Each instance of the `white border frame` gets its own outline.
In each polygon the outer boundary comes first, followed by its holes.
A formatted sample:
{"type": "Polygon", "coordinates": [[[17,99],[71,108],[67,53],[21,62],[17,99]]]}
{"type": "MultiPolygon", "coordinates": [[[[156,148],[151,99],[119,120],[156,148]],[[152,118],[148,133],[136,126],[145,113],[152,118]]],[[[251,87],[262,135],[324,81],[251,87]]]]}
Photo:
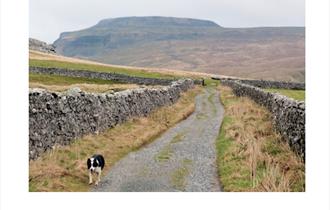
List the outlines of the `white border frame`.
{"type": "Polygon", "coordinates": [[[329,122],[330,116],[329,91],[330,87],[329,62],[330,57],[329,52],[330,47],[329,40],[330,36],[329,31],[329,0],[319,1],[306,0],[306,38],[307,42],[306,49],[307,103],[306,127],[307,125],[306,142],[307,192],[303,193],[28,193],[28,99],[27,95],[28,91],[28,1],[20,0],[1,0],[0,11],[0,24],[1,28],[0,45],[0,65],[1,69],[0,80],[0,93],[1,99],[0,114],[1,118],[0,171],[0,205],[1,209],[46,209],[72,208],[89,209],[103,208],[120,209],[126,208],[133,209],[139,207],[146,209],[168,209],[172,208],[193,209],[209,209],[213,208],[236,209],[300,209],[330,209],[329,200],[330,178],[329,173],[330,147],[329,122]]]}

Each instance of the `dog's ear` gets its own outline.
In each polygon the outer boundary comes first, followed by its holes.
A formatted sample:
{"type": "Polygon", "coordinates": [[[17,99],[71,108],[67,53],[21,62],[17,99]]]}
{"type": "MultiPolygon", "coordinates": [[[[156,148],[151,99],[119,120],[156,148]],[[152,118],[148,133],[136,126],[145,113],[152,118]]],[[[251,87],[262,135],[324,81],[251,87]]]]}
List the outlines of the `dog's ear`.
{"type": "Polygon", "coordinates": [[[89,170],[91,167],[91,162],[90,158],[88,158],[87,162],[87,166],[89,170]]]}

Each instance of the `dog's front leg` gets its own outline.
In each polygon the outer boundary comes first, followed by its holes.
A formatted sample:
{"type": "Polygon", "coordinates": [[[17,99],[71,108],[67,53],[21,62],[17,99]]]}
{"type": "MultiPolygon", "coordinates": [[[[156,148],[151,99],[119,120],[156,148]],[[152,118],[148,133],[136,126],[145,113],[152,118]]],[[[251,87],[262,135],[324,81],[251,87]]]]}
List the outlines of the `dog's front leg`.
{"type": "Polygon", "coordinates": [[[96,180],[95,186],[96,184],[97,186],[100,181],[101,173],[101,169],[98,173],[97,182],[96,180]]]}
{"type": "Polygon", "coordinates": [[[93,183],[92,178],[92,173],[89,169],[89,184],[92,184],[93,183]]]}

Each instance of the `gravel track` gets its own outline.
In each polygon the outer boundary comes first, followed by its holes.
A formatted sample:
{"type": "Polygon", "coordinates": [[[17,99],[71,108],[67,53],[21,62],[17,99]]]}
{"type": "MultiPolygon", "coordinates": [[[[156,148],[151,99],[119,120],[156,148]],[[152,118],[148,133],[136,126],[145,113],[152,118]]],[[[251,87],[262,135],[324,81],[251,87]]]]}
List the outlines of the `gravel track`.
{"type": "Polygon", "coordinates": [[[223,117],[224,110],[219,100],[219,93],[213,88],[205,88],[202,94],[196,96],[196,109],[194,113],[185,120],[170,129],[157,139],[151,143],[137,151],[130,153],[118,162],[112,167],[110,172],[102,177],[99,186],[93,188],[92,191],[115,192],[113,191],[134,192],[158,192],[165,191],[169,192],[178,191],[222,191],[218,179],[216,161],[216,152],[215,143],[223,117]]]}

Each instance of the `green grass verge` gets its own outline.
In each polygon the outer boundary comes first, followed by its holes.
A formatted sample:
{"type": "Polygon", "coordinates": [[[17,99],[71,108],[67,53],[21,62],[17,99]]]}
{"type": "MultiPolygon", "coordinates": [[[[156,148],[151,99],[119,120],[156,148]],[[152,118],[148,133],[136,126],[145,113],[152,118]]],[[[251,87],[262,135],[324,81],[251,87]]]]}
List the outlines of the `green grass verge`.
{"type": "Polygon", "coordinates": [[[225,110],[225,114],[216,143],[218,172],[219,178],[223,191],[235,192],[240,191],[264,191],[281,192],[294,191],[301,192],[305,191],[305,166],[302,160],[292,151],[287,143],[273,129],[271,119],[271,114],[265,108],[258,105],[250,99],[246,97],[238,97],[233,94],[231,89],[223,86],[219,86],[221,96],[221,100],[224,105],[225,110]]]}
{"type": "Polygon", "coordinates": [[[278,93],[294,99],[296,100],[303,101],[305,100],[305,90],[296,90],[280,89],[265,89],[266,91],[274,93],[278,93]]]}
{"type": "MultiPolygon", "coordinates": [[[[214,92],[210,94],[208,98],[208,100],[212,107],[212,111],[214,115],[216,112],[216,106],[214,102],[214,97],[216,92],[214,92]]],[[[207,91],[212,91],[210,89],[207,91]]],[[[215,91],[214,89],[213,91],[215,91]]]]}
{"type": "Polygon", "coordinates": [[[167,161],[171,158],[173,153],[172,149],[170,145],[165,146],[155,157],[155,160],[159,162],[167,161]]]}
{"type": "Polygon", "coordinates": [[[219,85],[220,84],[220,80],[214,80],[210,78],[205,78],[204,81],[205,85],[208,86],[214,86],[215,87],[219,85]]]}
{"type": "Polygon", "coordinates": [[[86,84],[117,84],[120,82],[117,82],[110,80],[97,79],[77,77],[73,77],[54,75],[40,74],[34,73],[30,73],[29,76],[29,82],[42,83],[40,84],[49,85],[68,85],[85,83],[86,84]]]}
{"type": "Polygon", "coordinates": [[[250,180],[250,172],[248,168],[242,166],[244,165],[239,162],[243,159],[242,154],[236,154],[234,155],[227,151],[231,151],[235,147],[234,140],[230,138],[225,135],[225,128],[231,124],[232,120],[229,116],[225,116],[223,120],[219,135],[216,141],[216,148],[218,153],[217,157],[218,169],[218,173],[220,180],[221,185],[224,191],[248,191],[248,189],[252,188],[252,183],[250,180]]]}
{"type": "Polygon", "coordinates": [[[175,79],[180,78],[175,76],[167,74],[163,74],[156,72],[148,72],[144,70],[136,69],[133,70],[129,69],[122,68],[97,65],[89,64],[85,64],[69,62],[62,61],[48,60],[44,60],[30,59],[29,62],[29,66],[40,67],[46,67],[48,68],[53,67],[69,69],[74,70],[87,70],[99,72],[107,72],[118,73],[133,76],[151,78],[175,79]]]}
{"type": "Polygon", "coordinates": [[[182,141],[185,136],[185,132],[181,132],[183,133],[179,133],[173,137],[170,143],[177,143],[181,141],[182,141]]]}
{"type": "Polygon", "coordinates": [[[185,178],[189,175],[189,171],[191,164],[192,166],[192,161],[189,159],[185,159],[181,161],[181,166],[175,170],[171,173],[171,185],[176,189],[182,191],[184,191],[186,186],[186,182],[185,178]]]}

